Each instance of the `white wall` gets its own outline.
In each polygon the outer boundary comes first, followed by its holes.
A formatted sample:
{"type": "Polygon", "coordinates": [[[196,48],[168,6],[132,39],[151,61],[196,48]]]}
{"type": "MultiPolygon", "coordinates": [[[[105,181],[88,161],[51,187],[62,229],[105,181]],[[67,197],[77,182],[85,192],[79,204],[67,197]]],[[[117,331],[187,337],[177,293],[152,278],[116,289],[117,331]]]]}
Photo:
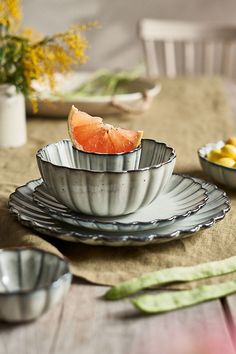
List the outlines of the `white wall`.
{"type": "Polygon", "coordinates": [[[137,39],[136,30],[137,21],[143,17],[166,19],[193,20],[199,20],[209,22],[215,22],[236,24],[236,0],[23,0],[24,16],[24,21],[25,25],[32,26],[44,33],[51,33],[57,31],[65,30],[72,23],[83,22],[96,20],[101,24],[102,28],[93,30],[87,35],[90,44],[89,55],[90,59],[86,67],[94,69],[102,67],[121,68],[130,68],[138,63],[142,60],[141,46],[137,39]]]}

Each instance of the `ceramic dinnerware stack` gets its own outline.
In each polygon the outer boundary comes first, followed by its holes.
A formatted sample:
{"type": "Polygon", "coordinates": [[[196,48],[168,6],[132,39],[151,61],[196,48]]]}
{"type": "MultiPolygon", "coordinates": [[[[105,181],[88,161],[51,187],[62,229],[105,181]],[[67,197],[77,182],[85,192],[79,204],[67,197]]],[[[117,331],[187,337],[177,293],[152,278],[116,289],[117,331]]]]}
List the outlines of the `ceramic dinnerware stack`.
{"type": "Polygon", "coordinates": [[[225,193],[212,184],[192,177],[173,173],[176,157],[175,150],[164,143],[149,139],[143,139],[140,147],[128,153],[111,155],[81,152],[73,147],[70,140],[62,140],[54,144],[50,144],[39,150],[36,156],[42,178],[28,183],[20,187],[10,196],[9,205],[11,211],[16,215],[21,223],[44,234],[69,241],[81,242],[92,245],[123,246],[131,245],[136,246],[169,241],[192,234],[206,227],[210,227],[223,218],[230,208],[228,199],[225,193]]]}

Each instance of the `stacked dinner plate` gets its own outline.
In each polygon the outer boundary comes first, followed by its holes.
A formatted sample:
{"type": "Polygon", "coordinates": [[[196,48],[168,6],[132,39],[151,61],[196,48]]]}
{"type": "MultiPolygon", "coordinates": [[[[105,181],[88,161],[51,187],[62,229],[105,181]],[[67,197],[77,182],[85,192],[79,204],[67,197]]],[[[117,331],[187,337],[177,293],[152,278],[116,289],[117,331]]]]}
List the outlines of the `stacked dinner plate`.
{"type": "Polygon", "coordinates": [[[39,150],[36,156],[42,179],[30,181],[11,194],[9,201],[9,208],[22,224],[46,235],[62,239],[67,241],[80,242],[92,245],[123,246],[134,246],[165,242],[188,236],[202,229],[213,226],[217,221],[222,220],[230,208],[229,200],[225,193],[212,184],[196,178],[179,174],[173,174],[176,157],[175,151],[164,143],[149,139],[143,139],[140,147],[128,153],[123,153],[114,155],[87,153],[75,149],[69,140],[62,140],[57,143],[48,145],[39,150]]]}

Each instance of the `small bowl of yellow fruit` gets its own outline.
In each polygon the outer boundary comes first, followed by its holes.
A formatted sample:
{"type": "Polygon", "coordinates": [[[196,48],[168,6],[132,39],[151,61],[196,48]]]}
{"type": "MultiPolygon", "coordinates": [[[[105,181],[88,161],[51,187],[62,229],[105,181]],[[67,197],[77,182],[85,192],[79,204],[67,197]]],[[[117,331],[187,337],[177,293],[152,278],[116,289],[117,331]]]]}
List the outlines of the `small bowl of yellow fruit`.
{"type": "Polygon", "coordinates": [[[225,141],[219,141],[215,143],[210,143],[204,146],[198,150],[198,154],[200,162],[204,172],[210,177],[217,182],[230,188],[236,188],[236,137],[231,137],[225,141]]]}

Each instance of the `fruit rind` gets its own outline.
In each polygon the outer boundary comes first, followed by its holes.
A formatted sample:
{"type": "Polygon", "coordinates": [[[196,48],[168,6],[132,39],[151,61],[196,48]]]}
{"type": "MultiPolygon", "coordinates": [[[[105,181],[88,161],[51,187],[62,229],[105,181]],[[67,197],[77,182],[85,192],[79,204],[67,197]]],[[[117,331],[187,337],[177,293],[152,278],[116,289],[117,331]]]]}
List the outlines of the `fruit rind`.
{"type": "Polygon", "coordinates": [[[73,145],[78,149],[86,152],[110,154],[117,154],[130,152],[136,149],[140,145],[143,135],[143,131],[133,131],[121,128],[116,128],[109,124],[104,124],[101,117],[93,117],[86,113],[78,110],[75,106],[72,106],[68,116],[68,132],[73,145]],[[78,134],[80,139],[76,138],[76,128],[80,135],[78,134]],[[83,119],[86,124],[79,124],[83,119]],[[78,123],[76,126],[76,119],[78,123]]]}

